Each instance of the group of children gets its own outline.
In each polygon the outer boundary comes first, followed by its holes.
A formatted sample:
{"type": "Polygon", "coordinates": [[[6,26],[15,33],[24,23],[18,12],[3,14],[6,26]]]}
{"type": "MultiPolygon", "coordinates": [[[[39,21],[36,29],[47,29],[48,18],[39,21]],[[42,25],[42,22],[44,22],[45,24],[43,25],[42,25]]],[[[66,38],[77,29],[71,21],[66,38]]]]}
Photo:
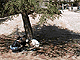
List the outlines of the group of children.
{"type": "Polygon", "coordinates": [[[27,50],[28,47],[30,51],[31,50],[37,48],[38,48],[40,43],[35,39],[33,39],[29,40],[24,37],[26,36],[20,37],[20,35],[17,39],[17,40],[14,41],[12,45],[10,45],[10,49],[13,51],[21,51],[21,48],[23,50],[27,50]],[[26,45],[28,46],[25,46],[26,45]]]}

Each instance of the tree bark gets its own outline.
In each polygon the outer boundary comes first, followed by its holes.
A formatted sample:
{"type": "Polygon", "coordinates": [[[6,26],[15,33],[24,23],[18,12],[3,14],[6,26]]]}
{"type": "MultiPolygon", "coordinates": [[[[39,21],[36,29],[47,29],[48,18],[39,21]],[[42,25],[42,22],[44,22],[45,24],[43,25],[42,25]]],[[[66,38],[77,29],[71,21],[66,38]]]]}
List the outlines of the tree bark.
{"type": "Polygon", "coordinates": [[[31,25],[29,19],[28,14],[26,14],[25,10],[22,14],[21,12],[23,21],[24,24],[24,27],[26,35],[26,38],[30,40],[29,41],[33,38],[33,34],[31,25]]]}

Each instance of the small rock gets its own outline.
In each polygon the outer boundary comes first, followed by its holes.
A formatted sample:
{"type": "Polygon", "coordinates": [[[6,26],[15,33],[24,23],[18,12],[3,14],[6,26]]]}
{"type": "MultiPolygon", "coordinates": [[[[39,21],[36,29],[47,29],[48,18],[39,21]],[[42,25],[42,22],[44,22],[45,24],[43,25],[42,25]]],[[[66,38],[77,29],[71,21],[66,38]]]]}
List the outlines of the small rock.
{"type": "Polygon", "coordinates": [[[41,49],[45,49],[43,47],[39,47],[41,49]]]}
{"type": "Polygon", "coordinates": [[[46,51],[41,50],[37,50],[40,54],[40,52],[44,53],[46,51]]]}
{"type": "Polygon", "coordinates": [[[13,52],[11,51],[13,50],[9,50],[9,53],[13,52]]]}
{"type": "Polygon", "coordinates": [[[7,48],[5,47],[0,48],[3,49],[3,50],[7,48]]]}
{"type": "Polygon", "coordinates": [[[72,59],[76,59],[75,56],[72,56],[72,59]]]}
{"type": "Polygon", "coordinates": [[[62,45],[59,46],[62,47],[62,45]]]}
{"type": "Polygon", "coordinates": [[[46,58],[43,54],[38,56],[41,58],[42,59],[46,59],[46,58]]]}
{"type": "Polygon", "coordinates": [[[77,60],[80,60],[80,56],[79,57],[78,55],[77,60]]]}
{"type": "Polygon", "coordinates": [[[53,48],[53,44],[52,45],[51,43],[50,48],[53,48]]]}
{"type": "Polygon", "coordinates": [[[71,45],[72,44],[68,44],[69,48],[71,45]]]}
{"type": "Polygon", "coordinates": [[[1,52],[4,52],[4,50],[1,50],[1,52]]]}
{"type": "Polygon", "coordinates": [[[48,53],[44,53],[45,56],[48,56],[48,53]]]}
{"type": "Polygon", "coordinates": [[[51,55],[50,53],[49,57],[53,57],[52,53],[51,55]]]}
{"type": "Polygon", "coordinates": [[[57,46],[55,46],[54,49],[55,51],[57,48],[57,46]]]}
{"type": "Polygon", "coordinates": [[[56,57],[56,54],[53,54],[54,57],[56,57]]]}
{"type": "Polygon", "coordinates": [[[45,48],[42,50],[47,50],[49,48],[45,48]]]}
{"type": "Polygon", "coordinates": [[[37,54],[36,53],[32,53],[32,56],[36,56],[37,54]]]}

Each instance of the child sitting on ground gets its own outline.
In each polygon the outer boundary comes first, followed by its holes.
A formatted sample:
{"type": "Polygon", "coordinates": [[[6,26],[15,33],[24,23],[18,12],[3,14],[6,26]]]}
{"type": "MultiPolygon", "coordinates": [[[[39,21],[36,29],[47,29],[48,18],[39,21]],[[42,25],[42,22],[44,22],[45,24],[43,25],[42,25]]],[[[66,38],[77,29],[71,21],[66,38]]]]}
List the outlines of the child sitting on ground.
{"type": "Polygon", "coordinates": [[[15,51],[19,50],[23,47],[25,47],[26,43],[26,39],[23,35],[23,37],[18,36],[20,37],[16,38],[18,39],[14,41],[12,45],[10,45],[10,49],[13,51],[15,51]]]}
{"type": "Polygon", "coordinates": [[[14,41],[12,45],[10,45],[11,50],[14,51],[20,50],[22,48],[26,49],[25,44],[26,46],[26,42],[27,43],[30,49],[28,50],[32,50],[35,49],[39,47],[39,42],[35,39],[31,39],[29,42],[29,40],[25,38],[25,36],[21,37],[18,37],[17,40],[14,41]]]}
{"type": "Polygon", "coordinates": [[[26,41],[27,43],[28,41],[30,45],[30,49],[29,50],[35,49],[38,48],[40,43],[35,39],[31,39],[30,42],[27,38],[26,41]]]}

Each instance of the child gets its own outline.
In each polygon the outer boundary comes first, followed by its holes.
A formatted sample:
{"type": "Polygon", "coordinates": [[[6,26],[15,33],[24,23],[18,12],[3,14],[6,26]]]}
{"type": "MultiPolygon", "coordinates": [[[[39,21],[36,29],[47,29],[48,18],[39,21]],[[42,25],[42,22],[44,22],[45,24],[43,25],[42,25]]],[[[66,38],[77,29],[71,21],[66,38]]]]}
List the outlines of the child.
{"type": "Polygon", "coordinates": [[[17,40],[14,41],[12,45],[10,45],[11,50],[14,51],[21,50],[19,49],[23,48],[23,50],[27,48],[25,46],[27,42],[27,44],[28,44],[30,49],[29,50],[35,49],[39,47],[39,42],[35,39],[31,39],[30,41],[23,36],[24,37],[18,37],[17,40]]]}
{"type": "Polygon", "coordinates": [[[23,37],[18,36],[20,37],[16,38],[18,39],[14,41],[12,45],[10,45],[10,49],[13,51],[15,51],[19,50],[23,47],[25,47],[26,43],[26,39],[23,35],[23,37]]]}
{"type": "Polygon", "coordinates": [[[39,44],[40,44],[36,39],[32,39],[30,42],[27,38],[26,41],[27,42],[29,42],[30,46],[30,50],[32,50],[38,48],[39,48],[39,44]]]}

